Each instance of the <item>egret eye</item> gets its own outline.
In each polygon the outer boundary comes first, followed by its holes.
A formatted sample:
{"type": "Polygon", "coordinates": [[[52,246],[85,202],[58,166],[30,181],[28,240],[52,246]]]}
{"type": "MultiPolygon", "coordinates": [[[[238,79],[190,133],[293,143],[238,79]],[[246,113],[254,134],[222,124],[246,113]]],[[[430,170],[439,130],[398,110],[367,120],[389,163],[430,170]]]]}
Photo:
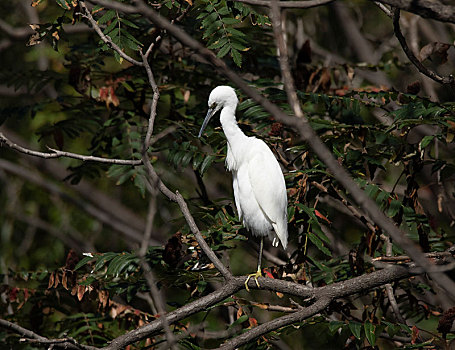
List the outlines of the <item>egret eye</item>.
{"type": "Polygon", "coordinates": [[[210,105],[210,109],[215,109],[217,105],[217,103],[215,102],[210,105]]]}

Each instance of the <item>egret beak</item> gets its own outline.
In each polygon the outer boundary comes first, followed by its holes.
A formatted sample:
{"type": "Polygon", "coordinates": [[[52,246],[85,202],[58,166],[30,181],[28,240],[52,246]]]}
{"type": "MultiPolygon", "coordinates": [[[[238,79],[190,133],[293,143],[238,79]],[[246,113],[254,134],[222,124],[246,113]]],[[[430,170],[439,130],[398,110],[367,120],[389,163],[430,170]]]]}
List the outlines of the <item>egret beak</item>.
{"type": "Polygon", "coordinates": [[[198,135],[198,138],[200,138],[202,134],[208,123],[212,117],[217,111],[218,110],[215,106],[214,108],[209,108],[209,109],[206,116],[204,120],[201,128],[198,135]]]}

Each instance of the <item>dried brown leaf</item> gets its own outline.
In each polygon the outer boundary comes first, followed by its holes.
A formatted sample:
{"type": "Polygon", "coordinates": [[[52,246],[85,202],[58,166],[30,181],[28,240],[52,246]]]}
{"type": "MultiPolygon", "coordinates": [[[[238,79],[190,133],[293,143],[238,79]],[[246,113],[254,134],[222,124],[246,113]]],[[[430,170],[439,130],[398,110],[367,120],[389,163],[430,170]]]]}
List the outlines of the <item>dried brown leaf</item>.
{"type": "Polygon", "coordinates": [[[432,60],[432,56],[437,57],[440,64],[443,64],[447,62],[447,58],[448,58],[447,52],[451,45],[449,44],[437,42],[432,42],[432,43],[425,45],[420,51],[420,61],[423,61],[428,58],[428,59],[432,60]]]}

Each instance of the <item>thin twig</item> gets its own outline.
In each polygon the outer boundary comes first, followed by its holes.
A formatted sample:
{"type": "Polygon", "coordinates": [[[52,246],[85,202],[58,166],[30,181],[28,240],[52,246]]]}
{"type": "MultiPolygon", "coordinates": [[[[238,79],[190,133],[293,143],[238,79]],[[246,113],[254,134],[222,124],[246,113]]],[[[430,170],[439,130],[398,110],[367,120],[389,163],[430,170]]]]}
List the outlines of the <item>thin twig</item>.
{"type": "Polygon", "coordinates": [[[7,145],[8,147],[17,151],[25,154],[47,159],[64,157],[76,159],[84,161],[90,161],[102,163],[124,165],[131,165],[133,166],[142,164],[142,160],[135,160],[113,159],[106,158],[93,156],[87,156],[75,153],[61,151],[47,147],[52,153],[42,152],[36,151],[28,149],[17,144],[8,139],[1,131],[0,134],[0,145],[3,144],[7,145]]]}
{"type": "Polygon", "coordinates": [[[79,344],[73,338],[53,339],[49,339],[45,337],[39,335],[14,323],[8,321],[0,318],[0,327],[13,332],[22,336],[21,341],[27,342],[31,342],[43,344],[50,345],[50,349],[54,345],[58,345],[59,347],[67,349],[84,350],[97,350],[98,348],[92,346],[79,344]]]}
{"type": "MultiPolygon", "coordinates": [[[[403,324],[407,324],[399,309],[399,307],[395,297],[393,288],[391,283],[387,283],[385,286],[386,293],[388,298],[394,314],[398,321],[403,324]]],[[[392,243],[389,237],[385,235],[382,235],[385,241],[386,249],[386,255],[388,256],[392,256],[392,243]]]]}
{"type": "Polygon", "coordinates": [[[143,153],[147,151],[150,146],[151,142],[151,137],[153,133],[154,125],[155,120],[157,111],[156,112],[158,101],[160,96],[158,87],[154,78],[154,76],[150,66],[148,62],[148,54],[144,55],[140,50],[140,54],[142,58],[144,68],[145,68],[149,82],[150,86],[152,87],[153,93],[152,101],[149,118],[146,136],[143,146],[143,153]]]}
{"type": "Polygon", "coordinates": [[[447,77],[442,76],[424,66],[420,61],[414,54],[407,44],[406,40],[402,34],[399,22],[400,18],[400,9],[396,8],[393,11],[393,22],[394,32],[402,48],[406,55],[409,59],[416,67],[420,72],[430,78],[439,83],[448,85],[454,88],[455,78],[451,75],[447,77]]]}

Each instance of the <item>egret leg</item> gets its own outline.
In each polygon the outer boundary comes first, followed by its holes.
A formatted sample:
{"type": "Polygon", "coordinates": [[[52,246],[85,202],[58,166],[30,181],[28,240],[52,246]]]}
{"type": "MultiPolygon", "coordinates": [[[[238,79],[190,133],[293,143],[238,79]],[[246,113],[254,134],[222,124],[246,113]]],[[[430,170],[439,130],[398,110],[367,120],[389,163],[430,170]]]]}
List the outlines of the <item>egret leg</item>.
{"type": "Polygon", "coordinates": [[[249,281],[253,276],[257,286],[260,287],[258,280],[257,281],[258,277],[262,277],[261,264],[263,248],[263,237],[261,237],[259,253],[259,257],[258,261],[257,272],[249,275],[245,283],[246,290],[249,292],[248,283],[249,281]]]}

